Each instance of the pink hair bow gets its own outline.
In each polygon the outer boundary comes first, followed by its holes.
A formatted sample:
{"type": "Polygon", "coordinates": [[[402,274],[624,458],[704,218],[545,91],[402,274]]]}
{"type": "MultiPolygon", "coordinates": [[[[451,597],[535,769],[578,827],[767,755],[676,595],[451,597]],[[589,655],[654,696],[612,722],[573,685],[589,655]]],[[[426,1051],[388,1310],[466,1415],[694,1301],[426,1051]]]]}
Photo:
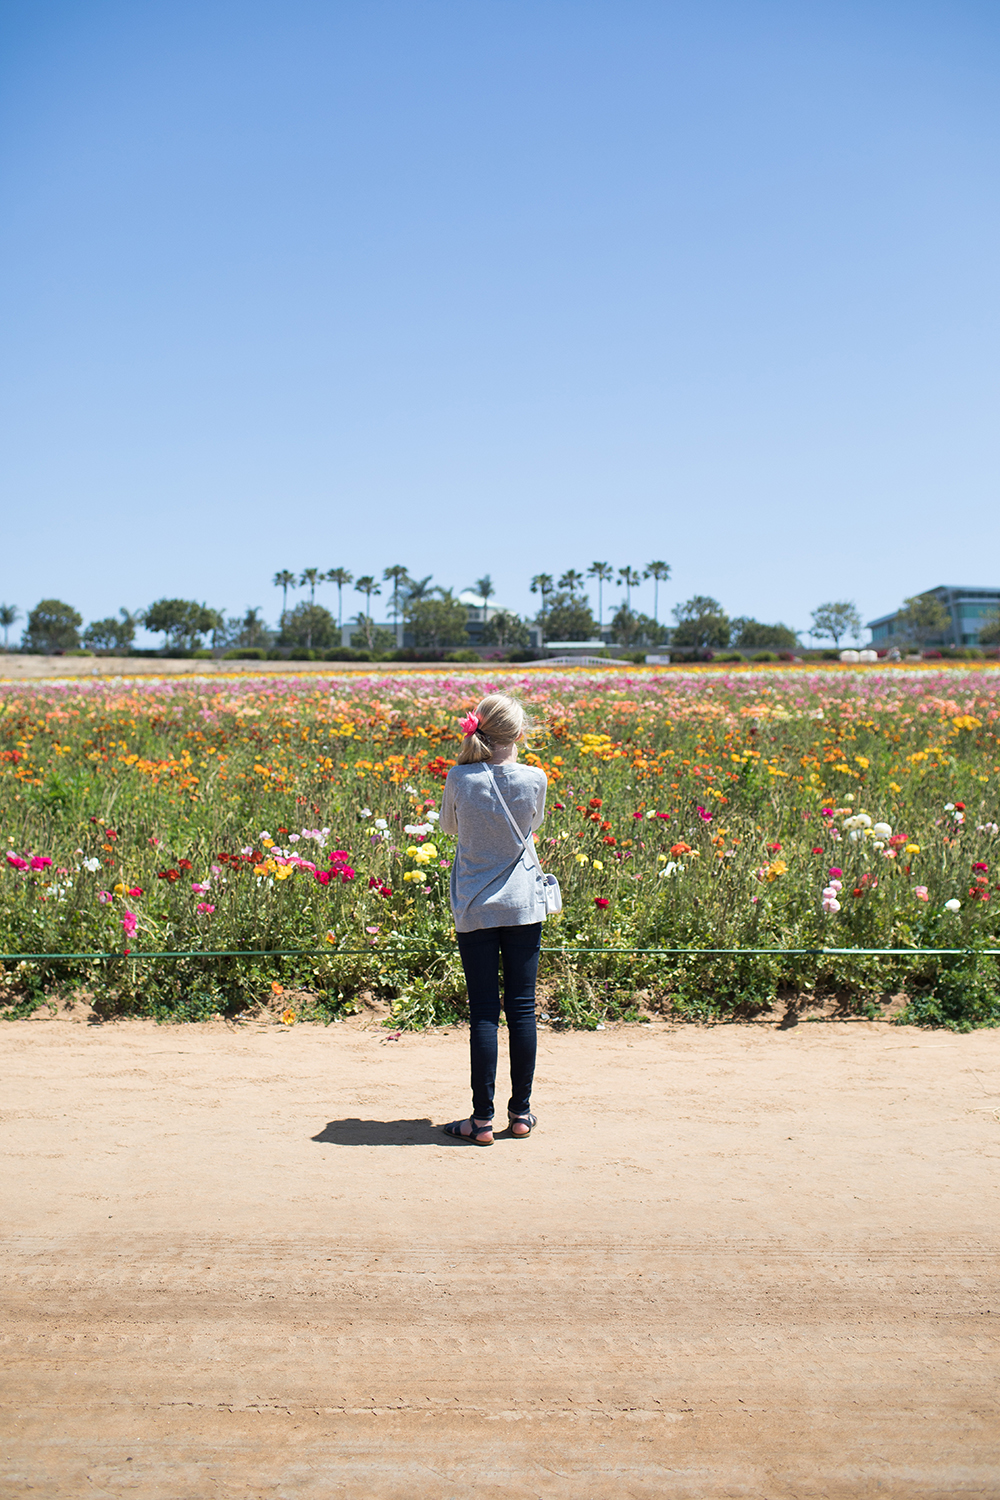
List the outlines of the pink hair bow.
{"type": "Polygon", "coordinates": [[[480,723],[479,717],[475,713],[471,712],[459,721],[459,726],[465,736],[469,736],[475,733],[479,727],[480,723]]]}

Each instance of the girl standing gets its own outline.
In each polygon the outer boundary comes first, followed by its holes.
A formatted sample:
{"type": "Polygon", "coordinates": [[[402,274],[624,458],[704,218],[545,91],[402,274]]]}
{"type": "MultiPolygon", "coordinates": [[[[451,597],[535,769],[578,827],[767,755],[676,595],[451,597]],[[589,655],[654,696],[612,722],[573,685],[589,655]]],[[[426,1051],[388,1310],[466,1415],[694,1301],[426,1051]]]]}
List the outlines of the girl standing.
{"type": "Polygon", "coordinates": [[[469,997],[472,1092],[472,1116],[445,1126],[445,1133],[480,1146],[492,1145],[499,1016],[502,1002],[508,1026],[512,1092],[508,1107],[509,1130],[514,1137],[527,1137],[537,1122],[529,1107],[536,1055],[535,991],[542,923],[546,912],[542,873],[512,828],[508,813],[533,849],[532,835],[543,820],[547,778],[540,768],[518,765],[518,748],[528,729],[523,707],[508,695],[489,694],[461,723],[465,736],[458,762],[449,772],[444,789],[439,827],[459,839],[451,876],[451,903],[469,997]],[[500,994],[499,968],[503,966],[503,1001],[500,994]]]}

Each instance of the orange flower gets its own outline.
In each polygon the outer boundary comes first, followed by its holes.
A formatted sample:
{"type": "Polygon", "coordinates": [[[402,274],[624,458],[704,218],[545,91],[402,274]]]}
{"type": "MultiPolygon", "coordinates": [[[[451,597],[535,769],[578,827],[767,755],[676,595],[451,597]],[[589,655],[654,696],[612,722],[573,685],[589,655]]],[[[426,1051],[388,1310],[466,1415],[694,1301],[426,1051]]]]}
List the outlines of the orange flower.
{"type": "Polygon", "coordinates": [[[671,847],[670,852],[671,856],[678,857],[690,853],[692,849],[690,845],[683,841],[677,843],[671,847]]]}

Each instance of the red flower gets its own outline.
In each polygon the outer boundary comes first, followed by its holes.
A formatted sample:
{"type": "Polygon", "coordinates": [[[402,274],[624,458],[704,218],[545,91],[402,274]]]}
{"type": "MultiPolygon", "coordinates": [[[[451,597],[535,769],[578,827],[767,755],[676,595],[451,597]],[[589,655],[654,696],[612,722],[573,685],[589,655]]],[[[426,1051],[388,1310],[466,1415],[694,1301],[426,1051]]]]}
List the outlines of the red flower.
{"type": "Polygon", "coordinates": [[[640,810],[633,813],[633,818],[636,820],[640,820],[643,818],[643,814],[640,810]]]}
{"type": "Polygon", "coordinates": [[[610,821],[602,821],[600,825],[601,829],[604,831],[610,830],[611,826],[610,821]]]}
{"type": "Polygon", "coordinates": [[[317,870],[315,873],[315,878],[317,882],[324,886],[329,884],[332,878],[331,872],[326,870],[317,870]]]}
{"type": "Polygon", "coordinates": [[[555,810],[565,810],[565,805],[561,803],[557,803],[553,805],[555,810]]]}
{"type": "Polygon", "coordinates": [[[603,910],[609,906],[609,898],[599,897],[595,897],[594,900],[595,905],[598,909],[603,910]]]}
{"type": "Polygon", "coordinates": [[[662,820],[669,821],[669,814],[665,812],[657,812],[656,815],[657,818],[662,820]]]}
{"type": "Polygon", "coordinates": [[[607,836],[601,841],[605,845],[614,846],[616,843],[616,838],[613,836],[607,836]]]}
{"type": "Polygon", "coordinates": [[[782,847],[780,842],[766,844],[767,851],[770,853],[775,854],[781,851],[782,847]]]}
{"type": "Polygon", "coordinates": [[[972,867],[975,872],[980,872],[984,874],[988,874],[988,864],[981,862],[975,862],[972,867]]]}
{"type": "Polygon", "coordinates": [[[593,809],[599,809],[603,804],[601,798],[592,798],[589,802],[589,807],[593,809]]]}
{"type": "Polygon", "coordinates": [[[812,852],[814,854],[823,854],[823,847],[813,847],[812,852]]]}
{"type": "Polygon", "coordinates": [[[185,859],[180,859],[178,862],[178,866],[179,870],[183,870],[190,871],[193,867],[191,862],[185,859]]]}
{"type": "Polygon", "coordinates": [[[955,805],[955,809],[958,811],[965,811],[965,806],[964,802],[957,802],[955,805]]]}

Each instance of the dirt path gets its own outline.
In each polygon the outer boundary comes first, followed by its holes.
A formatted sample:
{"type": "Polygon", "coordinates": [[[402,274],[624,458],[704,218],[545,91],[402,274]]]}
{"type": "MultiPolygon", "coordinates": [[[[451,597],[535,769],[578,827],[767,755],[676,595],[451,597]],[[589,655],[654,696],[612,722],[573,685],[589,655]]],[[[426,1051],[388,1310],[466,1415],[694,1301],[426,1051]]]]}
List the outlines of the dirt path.
{"type": "Polygon", "coordinates": [[[52,1020],[1,1025],[4,1272],[1,1496],[272,1500],[486,1500],[845,1496],[1000,1496],[997,1267],[1000,1148],[1000,1032],[955,1036],[868,1024],[632,1029],[543,1037],[536,1135],[484,1151],[447,1142],[435,1127],[465,1105],[466,1036],[459,1032],[388,1039],[378,1028],[87,1026],[52,1020]]]}

